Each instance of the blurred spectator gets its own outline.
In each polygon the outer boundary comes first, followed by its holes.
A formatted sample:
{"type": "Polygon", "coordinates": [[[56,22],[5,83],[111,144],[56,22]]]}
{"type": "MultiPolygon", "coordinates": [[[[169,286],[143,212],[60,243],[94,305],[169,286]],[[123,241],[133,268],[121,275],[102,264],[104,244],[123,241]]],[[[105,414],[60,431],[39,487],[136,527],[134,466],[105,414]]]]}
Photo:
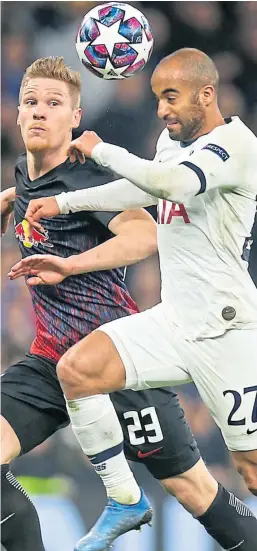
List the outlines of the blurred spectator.
{"type": "Polygon", "coordinates": [[[219,32],[222,26],[222,22],[223,16],[218,2],[209,2],[204,1],[202,2],[197,1],[193,2],[173,2],[175,12],[181,20],[191,27],[196,30],[201,34],[206,35],[210,33],[214,33],[219,32]]]}
{"type": "MultiPolygon", "coordinates": [[[[8,97],[8,99],[3,96],[2,99],[3,103],[2,110],[2,130],[1,141],[3,160],[5,161],[7,156],[12,155],[14,156],[14,161],[17,153],[23,151],[24,147],[19,128],[17,124],[18,111],[17,108],[17,98],[15,102],[15,100],[8,97]]],[[[9,187],[5,185],[3,181],[4,187],[9,187]]],[[[10,166],[12,167],[13,162],[10,166]]]]}
{"type": "Polygon", "coordinates": [[[233,85],[234,84],[221,84],[219,90],[219,97],[218,99],[219,107],[224,117],[228,117],[236,113],[240,118],[245,119],[246,115],[247,109],[244,96],[240,89],[233,85]]]}
{"type": "Polygon", "coordinates": [[[115,88],[115,93],[113,100],[106,113],[104,118],[99,118],[94,122],[93,129],[101,136],[104,141],[115,143],[130,150],[141,157],[147,157],[151,156],[148,148],[148,141],[151,135],[153,127],[156,123],[155,104],[152,94],[150,94],[149,77],[147,71],[140,73],[133,78],[126,81],[118,81],[115,88]]]}
{"type": "MultiPolygon", "coordinates": [[[[149,66],[153,69],[160,59],[169,53],[170,43],[170,38],[173,32],[173,22],[164,12],[157,8],[156,2],[151,2],[147,11],[142,4],[141,8],[146,15],[151,25],[153,33],[154,39],[154,47],[153,51],[152,56],[149,62],[149,66]]],[[[164,4],[163,2],[160,4],[164,4]]],[[[140,9],[138,5],[137,7],[140,9]]]]}
{"type": "Polygon", "coordinates": [[[26,35],[19,34],[21,35],[16,34],[5,35],[3,39],[2,48],[2,91],[3,95],[17,102],[17,99],[19,94],[20,84],[24,71],[31,60],[29,53],[28,43],[26,35]]]}
{"type": "Polygon", "coordinates": [[[224,83],[228,83],[232,82],[242,73],[243,69],[243,65],[242,61],[239,56],[232,52],[226,51],[216,53],[212,58],[218,70],[220,82],[224,83]]]}
{"type": "Polygon", "coordinates": [[[238,35],[239,37],[240,45],[243,51],[249,58],[251,60],[255,63],[257,63],[257,14],[253,14],[253,17],[246,17],[241,20],[239,27],[239,31],[238,35]]]}

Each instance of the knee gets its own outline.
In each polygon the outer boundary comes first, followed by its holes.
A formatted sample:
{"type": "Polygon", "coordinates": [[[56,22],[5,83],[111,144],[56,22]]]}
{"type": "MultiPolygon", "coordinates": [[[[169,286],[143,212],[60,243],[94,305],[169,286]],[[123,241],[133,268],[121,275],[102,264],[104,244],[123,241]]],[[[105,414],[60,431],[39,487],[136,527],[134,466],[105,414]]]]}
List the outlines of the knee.
{"type": "Polygon", "coordinates": [[[257,496],[257,451],[253,451],[249,452],[245,452],[238,457],[234,457],[234,461],[237,469],[239,473],[244,479],[246,485],[248,489],[253,495],[257,496]]]}
{"type": "Polygon", "coordinates": [[[67,390],[73,390],[81,388],[81,386],[85,387],[87,384],[87,364],[86,359],[83,363],[83,370],[81,370],[80,364],[77,357],[76,353],[71,348],[61,357],[57,365],[57,376],[60,383],[63,389],[65,394],[67,390]]]}
{"type": "Polygon", "coordinates": [[[58,379],[61,385],[63,384],[68,385],[74,384],[76,380],[77,375],[76,364],[76,360],[74,356],[69,349],[60,359],[58,363],[57,364],[56,370],[58,379]]]}
{"type": "Polygon", "coordinates": [[[90,356],[85,355],[81,356],[80,351],[76,350],[76,345],[67,351],[60,359],[57,365],[57,376],[65,396],[69,400],[77,399],[99,393],[103,390],[99,386],[97,374],[94,369],[95,363],[94,361],[90,361],[90,356]]]}
{"type": "Polygon", "coordinates": [[[252,467],[246,466],[248,467],[242,467],[242,470],[239,469],[240,475],[241,473],[243,477],[248,489],[253,495],[257,497],[257,465],[254,466],[256,467],[252,467]]]}
{"type": "Polygon", "coordinates": [[[242,465],[242,466],[238,468],[238,472],[242,475],[249,491],[255,496],[257,497],[257,464],[255,465],[242,465]]]}
{"type": "Polygon", "coordinates": [[[97,394],[108,393],[123,389],[126,382],[126,376],[124,366],[118,353],[110,338],[103,332],[99,331],[95,331],[76,344],[62,356],[57,365],[57,375],[63,391],[67,399],[71,400],[97,394]]]}
{"type": "Polygon", "coordinates": [[[15,432],[11,426],[5,418],[1,416],[1,464],[8,464],[20,454],[21,448],[19,440],[15,432]]]}

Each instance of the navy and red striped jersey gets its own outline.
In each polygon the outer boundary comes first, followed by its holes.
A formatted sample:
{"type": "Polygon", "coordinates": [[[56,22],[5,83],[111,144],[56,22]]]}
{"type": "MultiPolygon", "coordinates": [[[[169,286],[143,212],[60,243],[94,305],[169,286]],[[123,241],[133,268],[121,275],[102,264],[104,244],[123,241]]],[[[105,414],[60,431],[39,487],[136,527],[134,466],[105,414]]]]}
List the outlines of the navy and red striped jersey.
{"type": "MultiPolygon", "coordinates": [[[[31,236],[28,231],[28,224],[24,218],[29,201],[44,196],[53,196],[62,192],[102,185],[114,179],[113,173],[98,166],[90,159],[83,166],[78,162],[72,163],[68,160],[32,182],[28,176],[26,155],[24,154],[18,158],[15,169],[16,185],[16,196],[14,213],[15,233],[18,240],[22,257],[34,254],[52,254],[66,257],[84,252],[110,239],[113,235],[108,228],[109,221],[119,213],[115,212],[82,212],[41,219],[45,231],[44,235],[33,228],[31,236]]],[[[124,281],[124,270],[115,269],[107,271],[95,272],[68,277],[61,283],[55,286],[43,286],[28,287],[31,294],[36,317],[36,337],[32,344],[31,352],[56,361],[72,345],[104,323],[138,311],[137,306],[129,294],[124,281]]]]}

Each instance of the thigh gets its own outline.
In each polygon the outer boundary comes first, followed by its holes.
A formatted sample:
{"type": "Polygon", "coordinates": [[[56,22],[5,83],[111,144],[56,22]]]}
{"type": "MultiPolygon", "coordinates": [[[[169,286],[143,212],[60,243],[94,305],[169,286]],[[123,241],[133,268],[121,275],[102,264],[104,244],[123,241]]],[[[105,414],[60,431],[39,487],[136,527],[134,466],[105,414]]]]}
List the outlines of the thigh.
{"type": "Polygon", "coordinates": [[[201,342],[191,343],[187,350],[190,356],[190,372],[202,398],[219,426],[229,449],[241,451],[253,450],[257,449],[257,330],[230,330],[226,334],[214,339],[207,339],[201,342]]]}
{"type": "Polygon", "coordinates": [[[143,390],[186,383],[191,381],[191,379],[184,361],[177,351],[176,344],[176,327],[172,325],[165,314],[165,310],[162,304],[158,305],[144,312],[113,321],[100,327],[99,330],[105,333],[110,337],[116,348],[122,361],[126,371],[126,389],[143,390]]]}
{"type": "Polygon", "coordinates": [[[124,433],[124,451],[127,458],[131,460],[143,463],[152,475],[157,479],[164,479],[178,475],[187,471],[196,464],[200,456],[198,448],[191,431],[186,421],[183,410],[180,406],[177,394],[170,388],[162,388],[136,392],[129,390],[113,393],[111,397],[124,433]]]}
{"type": "Polygon", "coordinates": [[[8,422],[16,433],[21,445],[21,453],[26,453],[41,443],[57,430],[69,424],[69,418],[66,410],[66,406],[62,391],[56,376],[55,365],[48,360],[32,354],[27,354],[23,360],[8,368],[1,378],[1,410],[3,416],[8,422]]]}

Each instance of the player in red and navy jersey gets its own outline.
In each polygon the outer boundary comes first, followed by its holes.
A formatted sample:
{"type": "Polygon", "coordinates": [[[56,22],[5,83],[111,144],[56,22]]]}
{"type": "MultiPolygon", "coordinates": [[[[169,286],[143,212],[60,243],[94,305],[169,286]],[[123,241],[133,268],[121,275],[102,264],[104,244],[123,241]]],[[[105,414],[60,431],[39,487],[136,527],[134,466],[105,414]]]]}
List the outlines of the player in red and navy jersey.
{"type": "MultiPolygon", "coordinates": [[[[56,362],[67,349],[84,336],[106,321],[115,319],[138,311],[136,304],[128,293],[124,280],[124,270],[118,268],[105,271],[91,271],[86,274],[78,274],[64,280],[58,287],[52,286],[48,288],[29,286],[36,315],[37,335],[29,352],[41,355],[44,349],[44,357],[56,362]]],[[[45,232],[42,233],[33,228],[30,236],[28,224],[24,218],[29,199],[51,194],[58,190],[69,190],[102,185],[113,177],[108,170],[99,169],[92,161],[83,165],[66,161],[35,180],[31,182],[28,173],[26,155],[21,155],[15,167],[16,183],[16,197],[14,213],[15,232],[19,242],[22,257],[37,253],[50,253],[65,257],[88,251],[105,242],[113,236],[111,229],[118,227],[117,221],[111,222],[118,216],[117,212],[106,212],[80,213],[48,219],[44,222],[45,232]]],[[[147,213],[140,212],[144,223],[147,213]]],[[[126,224],[131,217],[126,216],[126,224]]],[[[153,239],[153,252],[156,247],[153,239]]],[[[153,225],[149,215],[149,223],[153,225]]]]}
{"type": "MultiPolygon", "coordinates": [[[[9,469],[9,462],[20,454],[28,452],[60,428],[67,425],[73,407],[72,400],[65,401],[56,370],[58,359],[66,350],[103,323],[138,312],[125,286],[122,266],[133,263],[154,252],[157,246],[155,223],[145,211],[138,210],[122,212],[80,212],[43,219],[43,231],[30,228],[24,217],[30,200],[73,190],[104,184],[112,179],[110,172],[96,166],[93,161],[71,163],[66,154],[71,138],[71,129],[79,125],[81,113],[79,106],[79,76],[64,65],[62,59],[47,58],[35,62],[27,71],[22,83],[18,120],[26,148],[26,154],[19,158],[16,167],[16,188],[2,193],[3,228],[8,222],[12,203],[14,200],[15,230],[23,258],[35,254],[58,255],[63,261],[63,276],[48,284],[43,275],[39,286],[35,285],[35,273],[31,267],[27,283],[31,293],[37,322],[36,337],[28,354],[17,364],[10,367],[2,377],[2,524],[2,542],[9,551],[43,551],[43,545],[36,511],[9,469]]],[[[220,489],[217,500],[217,484],[205,467],[179,404],[176,394],[169,388],[154,390],[117,392],[111,396],[124,433],[124,450],[127,457],[144,463],[153,476],[195,516],[217,540],[222,535],[229,544],[228,523],[232,528],[238,520],[235,508],[228,515],[220,489]]],[[[91,461],[106,486],[109,502],[109,510],[116,514],[110,516],[107,531],[111,529],[113,520],[117,523],[117,513],[119,518],[119,534],[150,520],[152,513],[147,499],[136,483],[119,444],[109,453],[108,421],[113,422],[109,414],[108,397],[100,397],[96,411],[92,411],[90,398],[88,414],[105,417],[106,448],[101,455],[101,470],[95,442],[105,436],[92,433],[91,461]],[[122,462],[122,477],[113,484],[108,465],[113,469],[117,459],[122,462]]],[[[114,537],[118,536],[116,524],[114,537]]]]}

